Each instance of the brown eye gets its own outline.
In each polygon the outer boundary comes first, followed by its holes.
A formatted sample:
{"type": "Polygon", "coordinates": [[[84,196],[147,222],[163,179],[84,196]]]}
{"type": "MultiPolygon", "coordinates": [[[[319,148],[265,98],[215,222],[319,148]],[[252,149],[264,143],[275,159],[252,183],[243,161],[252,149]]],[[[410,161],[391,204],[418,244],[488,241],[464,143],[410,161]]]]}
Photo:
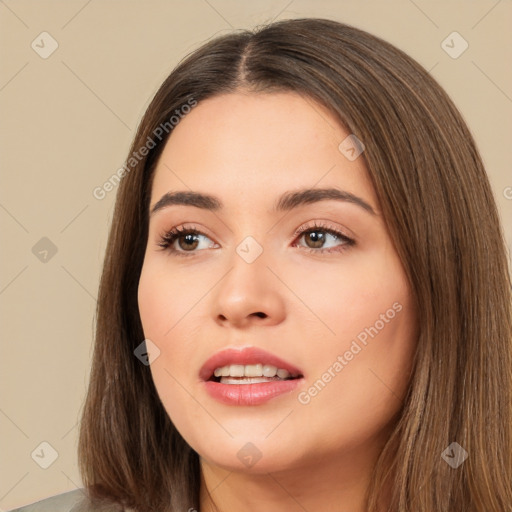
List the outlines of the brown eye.
{"type": "Polygon", "coordinates": [[[354,245],[355,241],[336,230],[325,226],[316,226],[316,225],[308,229],[301,228],[298,232],[298,240],[304,239],[304,244],[299,244],[300,247],[314,253],[333,252],[339,252],[344,250],[350,246],[354,245]],[[331,247],[324,247],[329,244],[331,239],[334,240],[334,247],[331,242],[331,247]]]}
{"type": "Polygon", "coordinates": [[[178,236],[176,239],[178,242],[179,247],[185,250],[192,250],[196,248],[198,244],[198,239],[197,234],[193,233],[189,233],[187,234],[178,236]]]}
{"type": "Polygon", "coordinates": [[[313,230],[315,231],[310,231],[305,234],[305,241],[308,247],[316,249],[321,248],[325,242],[326,237],[325,234],[318,230],[313,230]]]}
{"type": "MultiPolygon", "coordinates": [[[[188,256],[200,252],[196,250],[201,242],[201,238],[209,239],[206,235],[193,228],[174,228],[160,237],[158,244],[161,248],[175,254],[182,256],[188,256]]],[[[206,248],[212,247],[215,244],[211,243],[206,248]]]]}

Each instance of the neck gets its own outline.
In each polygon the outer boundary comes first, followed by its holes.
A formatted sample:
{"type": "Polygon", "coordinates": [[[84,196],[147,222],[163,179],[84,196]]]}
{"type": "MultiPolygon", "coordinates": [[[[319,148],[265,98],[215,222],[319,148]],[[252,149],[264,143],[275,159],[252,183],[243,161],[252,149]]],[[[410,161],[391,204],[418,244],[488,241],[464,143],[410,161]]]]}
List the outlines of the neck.
{"type": "Polygon", "coordinates": [[[243,510],[247,512],[281,512],[285,510],[292,512],[299,512],[321,510],[325,512],[339,512],[339,510],[349,510],[353,512],[366,512],[366,493],[377,456],[376,452],[364,451],[361,447],[357,450],[328,458],[324,455],[314,460],[309,460],[300,467],[260,473],[253,473],[232,471],[221,468],[201,458],[200,512],[228,512],[234,510],[243,510]]]}

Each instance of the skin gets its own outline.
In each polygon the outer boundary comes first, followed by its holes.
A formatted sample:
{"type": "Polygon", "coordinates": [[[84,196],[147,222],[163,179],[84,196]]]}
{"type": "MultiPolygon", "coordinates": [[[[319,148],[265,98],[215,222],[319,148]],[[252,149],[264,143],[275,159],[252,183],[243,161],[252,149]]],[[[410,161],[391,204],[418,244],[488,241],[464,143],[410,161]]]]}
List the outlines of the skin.
{"type": "Polygon", "coordinates": [[[150,200],[150,210],[167,191],[190,190],[216,195],[225,205],[217,213],[184,205],[171,205],[151,215],[147,248],[139,285],[139,308],[145,336],[158,346],[160,354],[150,366],[156,389],[172,421],[185,439],[200,456],[202,472],[201,511],[213,510],[207,497],[207,488],[219,510],[274,511],[364,511],[364,494],[377,457],[389,433],[408,386],[413,353],[417,337],[416,318],[410,288],[380,211],[363,157],[350,161],[337,147],[350,134],[326,108],[295,93],[252,93],[240,91],[204,100],[180,121],[169,138],[156,168],[150,200]],[[257,406],[232,406],[215,401],[205,391],[197,373],[207,359],[223,348],[256,345],[300,367],[305,378],[297,389],[257,406]],[[328,200],[304,205],[288,212],[271,213],[271,207],[282,192],[304,188],[334,187],[357,195],[372,206],[375,216],[354,203],[328,200]],[[353,340],[367,327],[373,326],[395,303],[402,308],[330,381],[306,405],[298,400],[350,347],[353,340]],[[203,232],[195,249],[179,238],[172,246],[188,256],[174,255],[158,246],[162,233],[183,225],[203,232]],[[347,245],[324,231],[325,244],[307,243],[305,235],[293,235],[300,227],[310,229],[316,221],[353,238],[355,245],[347,245]],[[252,236],[264,251],[249,265],[235,250],[247,236],[252,236]],[[236,455],[250,441],[262,455],[257,463],[248,468],[236,455]]]}

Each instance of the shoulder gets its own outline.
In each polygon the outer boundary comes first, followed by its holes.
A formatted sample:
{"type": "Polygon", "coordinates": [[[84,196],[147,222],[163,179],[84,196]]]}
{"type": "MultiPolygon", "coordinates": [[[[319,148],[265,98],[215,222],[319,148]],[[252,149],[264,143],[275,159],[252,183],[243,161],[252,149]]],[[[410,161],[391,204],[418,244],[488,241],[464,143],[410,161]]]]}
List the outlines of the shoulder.
{"type": "Polygon", "coordinates": [[[85,489],[78,489],[73,491],[68,492],[44,499],[35,503],[12,510],[9,512],[130,512],[119,505],[112,504],[108,505],[95,505],[91,502],[86,493],[85,489]]]}

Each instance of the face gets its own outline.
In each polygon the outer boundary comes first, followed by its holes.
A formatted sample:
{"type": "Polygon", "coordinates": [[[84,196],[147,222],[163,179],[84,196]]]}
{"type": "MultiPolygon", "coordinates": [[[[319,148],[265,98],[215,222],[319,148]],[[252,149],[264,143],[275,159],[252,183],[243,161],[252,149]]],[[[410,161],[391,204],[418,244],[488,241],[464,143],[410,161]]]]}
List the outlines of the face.
{"type": "Polygon", "coordinates": [[[410,288],[384,222],[363,160],[346,131],[323,106],[291,92],[262,94],[236,92],[199,102],[174,128],[156,168],[151,193],[149,235],[137,296],[144,333],[159,353],[150,366],[154,383],[169,417],[189,445],[208,463],[236,471],[264,472],[301,466],[377,446],[401,405],[407,386],[415,339],[415,314],[410,288]],[[198,201],[175,192],[193,192],[214,197],[198,201]]]}

